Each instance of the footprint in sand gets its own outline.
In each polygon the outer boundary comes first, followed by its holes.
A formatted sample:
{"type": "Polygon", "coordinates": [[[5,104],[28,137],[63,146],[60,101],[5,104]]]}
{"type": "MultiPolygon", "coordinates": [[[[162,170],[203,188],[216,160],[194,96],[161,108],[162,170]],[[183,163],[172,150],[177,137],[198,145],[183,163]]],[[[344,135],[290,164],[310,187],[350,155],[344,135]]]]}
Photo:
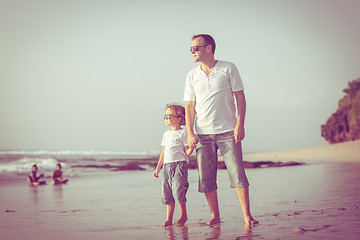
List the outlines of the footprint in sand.
{"type": "Polygon", "coordinates": [[[319,230],[324,229],[328,227],[330,227],[330,225],[322,225],[320,226],[318,227],[320,228],[311,229],[307,229],[300,227],[299,227],[293,231],[304,233],[309,231],[314,232],[319,230]]]}

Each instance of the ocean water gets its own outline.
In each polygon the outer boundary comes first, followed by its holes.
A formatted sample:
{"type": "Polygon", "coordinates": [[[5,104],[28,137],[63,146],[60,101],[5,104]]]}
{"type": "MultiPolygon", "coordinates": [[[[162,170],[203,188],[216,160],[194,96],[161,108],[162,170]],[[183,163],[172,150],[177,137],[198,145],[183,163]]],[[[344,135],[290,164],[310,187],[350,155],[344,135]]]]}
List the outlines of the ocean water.
{"type": "Polygon", "coordinates": [[[119,152],[97,151],[0,151],[0,179],[5,179],[24,178],[31,171],[33,163],[38,165],[38,174],[44,173],[45,177],[49,177],[56,168],[57,163],[61,163],[63,172],[66,176],[77,177],[89,174],[95,174],[100,171],[108,171],[117,167],[126,165],[131,162],[138,164],[144,168],[148,168],[158,160],[159,152],[119,152]]]}

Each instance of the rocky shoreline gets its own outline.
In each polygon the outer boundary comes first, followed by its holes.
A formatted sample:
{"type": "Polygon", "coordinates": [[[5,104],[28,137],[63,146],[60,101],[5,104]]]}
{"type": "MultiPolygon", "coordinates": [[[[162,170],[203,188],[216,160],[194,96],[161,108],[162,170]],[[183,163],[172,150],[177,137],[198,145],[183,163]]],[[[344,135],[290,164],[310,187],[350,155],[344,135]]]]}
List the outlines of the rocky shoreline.
{"type": "MultiPolygon", "coordinates": [[[[90,165],[75,165],[71,168],[90,168],[107,169],[111,171],[143,171],[149,168],[155,168],[157,164],[157,159],[153,159],[141,160],[134,160],[134,161],[121,166],[108,164],[100,165],[88,164],[90,165]]],[[[303,165],[306,163],[297,162],[291,161],[293,162],[285,162],[263,161],[253,161],[255,162],[244,161],[244,166],[246,169],[253,168],[262,168],[277,167],[296,166],[303,165]]],[[[189,164],[189,169],[196,169],[198,168],[197,164],[196,157],[191,157],[189,164]]],[[[225,165],[224,161],[220,160],[218,162],[218,169],[226,169],[226,165],[225,165]]]]}
{"type": "Polygon", "coordinates": [[[342,91],[347,94],[343,98],[339,100],[338,105],[338,109],[328,119],[325,124],[321,125],[321,135],[331,144],[352,141],[356,140],[360,140],[360,78],[349,82],[348,87],[342,91]]]}

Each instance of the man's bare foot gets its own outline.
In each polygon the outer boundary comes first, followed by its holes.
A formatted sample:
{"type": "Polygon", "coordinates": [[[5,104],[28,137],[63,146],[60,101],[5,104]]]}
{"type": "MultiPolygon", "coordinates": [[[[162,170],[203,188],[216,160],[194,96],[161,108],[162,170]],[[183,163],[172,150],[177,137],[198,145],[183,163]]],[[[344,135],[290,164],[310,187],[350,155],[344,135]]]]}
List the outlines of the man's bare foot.
{"type": "Polygon", "coordinates": [[[182,226],[186,223],[187,219],[187,217],[181,217],[173,224],[177,226],[182,226]]]}
{"type": "Polygon", "coordinates": [[[171,226],[172,224],[173,226],[172,221],[168,220],[166,221],[161,225],[164,227],[171,226]]]}
{"type": "Polygon", "coordinates": [[[245,220],[245,224],[252,225],[260,223],[252,217],[248,218],[250,219],[245,220]]]}
{"type": "Polygon", "coordinates": [[[221,222],[220,218],[213,218],[207,223],[205,224],[207,225],[211,225],[219,223],[221,223],[221,222]]]}

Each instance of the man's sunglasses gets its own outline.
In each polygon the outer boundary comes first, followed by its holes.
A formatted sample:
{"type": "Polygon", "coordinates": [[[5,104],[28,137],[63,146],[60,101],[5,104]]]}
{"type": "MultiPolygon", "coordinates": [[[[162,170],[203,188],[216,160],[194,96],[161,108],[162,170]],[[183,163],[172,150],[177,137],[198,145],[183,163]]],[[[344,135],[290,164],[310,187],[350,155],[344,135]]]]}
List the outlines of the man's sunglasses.
{"type": "Polygon", "coordinates": [[[165,114],[164,119],[168,119],[166,120],[173,118],[174,117],[178,117],[172,114],[165,114]]]}
{"type": "Polygon", "coordinates": [[[199,46],[195,46],[197,45],[190,47],[190,52],[196,51],[195,52],[199,51],[200,46],[201,47],[205,47],[209,45],[208,43],[207,45],[199,46]]]}

